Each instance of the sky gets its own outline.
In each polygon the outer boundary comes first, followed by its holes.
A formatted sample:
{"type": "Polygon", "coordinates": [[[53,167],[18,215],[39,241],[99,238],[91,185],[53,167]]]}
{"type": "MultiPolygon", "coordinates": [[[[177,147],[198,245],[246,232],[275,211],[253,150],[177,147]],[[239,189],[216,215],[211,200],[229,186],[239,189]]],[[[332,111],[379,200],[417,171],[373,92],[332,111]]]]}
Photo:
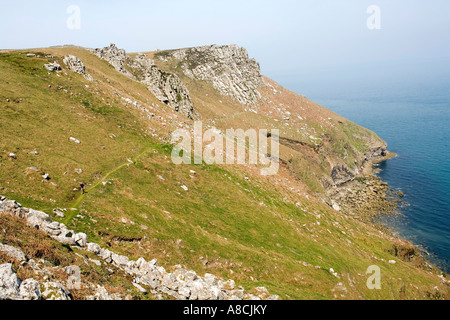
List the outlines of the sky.
{"type": "Polygon", "coordinates": [[[137,1],[98,0],[10,1],[0,0],[0,49],[35,48],[66,44],[73,44],[88,47],[102,47],[113,43],[129,52],[136,52],[214,44],[237,44],[246,48],[251,56],[259,62],[263,73],[298,93],[316,93],[318,89],[331,94],[356,85],[374,86],[396,84],[406,81],[417,84],[450,83],[450,0],[425,1],[421,0],[297,0],[193,0],[137,1]],[[372,5],[379,7],[379,29],[369,29],[366,22],[374,16],[366,10],[372,5]],[[72,5],[80,9],[79,20],[73,20],[74,11],[67,12],[72,5]],[[67,21],[80,21],[79,28],[68,28],[67,21]]]}

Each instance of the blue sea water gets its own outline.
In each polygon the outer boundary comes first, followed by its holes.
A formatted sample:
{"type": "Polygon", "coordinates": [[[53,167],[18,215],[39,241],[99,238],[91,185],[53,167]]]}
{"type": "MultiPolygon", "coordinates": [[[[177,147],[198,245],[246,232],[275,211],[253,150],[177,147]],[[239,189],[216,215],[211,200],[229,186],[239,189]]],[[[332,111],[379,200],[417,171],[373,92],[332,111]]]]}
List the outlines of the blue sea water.
{"type": "Polygon", "coordinates": [[[389,184],[391,188],[402,190],[405,195],[403,199],[408,205],[401,208],[402,215],[388,224],[402,237],[425,249],[429,254],[428,259],[448,273],[450,269],[450,102],[450,91],[448,86],[439,85],[433,86],[404,86],[367,90],[356,90],[352,92],[323,95],[319,89],[308,98],[358,124],[375,132],[388,143],[388,149],[399,155],[378,165],[381,170],[378,175],[389,184]]]}

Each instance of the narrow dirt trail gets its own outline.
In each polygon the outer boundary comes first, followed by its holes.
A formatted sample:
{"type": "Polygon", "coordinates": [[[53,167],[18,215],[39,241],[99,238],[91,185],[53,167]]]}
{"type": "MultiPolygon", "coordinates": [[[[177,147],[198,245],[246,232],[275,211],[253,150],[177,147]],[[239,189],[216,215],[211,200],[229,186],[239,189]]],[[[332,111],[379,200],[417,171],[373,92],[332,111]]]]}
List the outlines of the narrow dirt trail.
{"type": "Polygon", "coordinates": [[[67,205],[69,211],[68,212],[62,222],[67,225],[74,217],[78,213],[78,209],[80,205],[85,197],[89,192],[93,190],[105,181],[113,174],[122,168],[133,164],[141,157],[149,151],[154,150],[154,146],[147,148],[133,158],[126,159],[128,160],[120,164],[109,171],[103,176],[94,183],[88,188],[85,189],[85,194],[81,194],[67,205]]]}

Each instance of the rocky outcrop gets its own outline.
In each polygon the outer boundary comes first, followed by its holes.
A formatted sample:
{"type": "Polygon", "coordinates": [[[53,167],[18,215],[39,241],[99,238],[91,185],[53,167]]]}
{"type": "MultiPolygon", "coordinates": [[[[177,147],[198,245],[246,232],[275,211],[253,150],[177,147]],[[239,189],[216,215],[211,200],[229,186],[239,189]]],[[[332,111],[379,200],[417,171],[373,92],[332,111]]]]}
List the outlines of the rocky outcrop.
{"type": "Polygon", "coordinates": [[[345,183],[354,179],[354,174],[344,165],[338,165],[332,168],[331,177],[335,185],[340,185],[345,184],[345,183]]]}
{"type": "Polygon", "coordinates": [[[146,85],[148,89],[162,102],[168,105],[178,112],[183,114],[190,118],[194,115],[193,103],[190,96],[189,91],[177,75],[161,70],[154,65],[153,61],[149,59],[143,54],[138,54],[135,59],[132,58],[126,54],[125,50],[117,48],[113,43],[108,47],[97,49],[93,49],[92,52],[101,58],[109,62],[116,70],[129,77],[146,85]]]}
{"type": "Polygon", "coordinates": [[[118,72],[122,73],[131,78],[135,79],[134,75],[125,67],[133,65],[133,59],[127,55],[125,50],[117,48],[114,43],[109,46],[109,47],[93,49],[90,51],[98,56],[103,59],[110,63],[118,72]]]}
{"type": "Polygon", "coordinates": [[[49,71],[56,71],[61,70],[61,66],[56,62],[52,62],[54,63],[45,64],[44,67],[49,71]]]}
{"type": "Polygon", "coordinates": [[[63,61],[67,66],[69,70],[82,75],[89,81],[93,81],[93,79],[91,75],[90,74],[86,74],[85,67],[84,63],[78,58],[72,55],[68,55],[64,57],[63,61]]]}
{"type": "MultiPolygon", "coordinates": [[[[68,230],[64,224],[52,221],[46,213],[23,207],[15,201],[0,196],[0,213],[6,213],[24,219],[28,225],[41,230],[60,242],[86,250],[95,254],[106,263],[113,265],[127,274],[133,276],[133,285],[141,291],[148,290],[157,295],[164,294],[180,300],[241,300],[280,299],[275,295],[270,295],[265,288],[259,288],[258,292],[264,292],[256,295],[245,292],[243,288],[236,286],[233,280],[225,281],[211,274],[206,274],[202,276],[197,275],[195,271],[185,269],[180,266],[175,266],[175,271],[169,273],[164,267],[159,266],[156,259],[150,261],[140,258],[136,261],[132,260],[125,256],[119,255],[94,243],[89,242],[86,234],[68,230]]],[[[37,295],[34,284],[30,279],[26,284],[27,294],[19,295],[21,281],[17,277],[10,266],[0,265],[0,299],[25,299],[25,296],[35,297],[34,292],[37,298],[65,300],[70,299],[70,293],[60,282],[45,282],[42,287],[42,294],[37,295]]],[[[105,296],[105,292],[100,288],[98,292],[88,299],[95,300],[105,296]]]]}
{"type": "Polygon", "coordinates": [[[40,300],[42,296],[39,282],[31,278],[21,281],[14,270],[11,263],[7,263],[0,265],[0,300],[40,300]]]}
{"type": "Polygon", "coordinates": [[[209,81],[222,95],[230,96],[244,105],[253,105],[257,103],[261,96],[257,89],[263,84],[262,78],[259,65],[255,59],[250,59],[246,49],[233,45],[221,46],[214,45],[167,51],[163,51],[154,55],[163,60],[167,60],[172,58],[178,60],[182,70],[185,75],[192,79],[209,81]]]}
{"type": "Polygon", "coordinates": [[[0,252],[2,252],[11,258],[12,258],[20,262],[25,261],[26,261],[26,257],[24,253],[19,249],[16,248],[12,246],[7,245],[0,243],[0,252]]]}
{"type": "Polygon", "coordinates": [[[19,289],[21,282],[12,268],[12,265],[10,263],[6,264],[0,265],[0,300],[7,300],[16,299],[20,298],[19,293],[19,289]]]}

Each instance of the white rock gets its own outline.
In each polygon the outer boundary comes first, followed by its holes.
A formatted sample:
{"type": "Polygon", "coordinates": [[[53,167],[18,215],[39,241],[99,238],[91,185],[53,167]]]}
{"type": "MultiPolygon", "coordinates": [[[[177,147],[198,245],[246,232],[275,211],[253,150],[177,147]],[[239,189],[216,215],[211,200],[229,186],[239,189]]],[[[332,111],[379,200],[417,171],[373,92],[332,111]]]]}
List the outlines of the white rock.
{"type": "Polygon", "coordinates": [[[68,292],[61,283],[57,282],[46,282],[42,284],[43,290],[42,294],[42,298],[46,300],[70,300],[70,297],[68,296],[68,292]]]}
{"type": "Polygon", "coordinates": [[[0,265],[0,300],[10,300],[19,298],[19,289],[21,282],[12,268],[12,264],[8,263],[0,265]]]}
{"type": "Polygon", "coordinates": [[[0,243],[0,252],[3,252],[10,257],[15,259],[21,262],[24,261],[26,261],[26,257],[22,250],[12,246],[6,245],[0,243]]]}
{"type": "Polygon", "coordinates": [[[81,247],[86,247],[88,241],[87,236],[85,233],[77,233],[75,236],[75,243],[81,247]]]}
{"type": "Polygon", "coordinates": [[[69,140],[74,142],[78,144],[82,143],[77,139],[73,137],[70,137],[69,140]]]}
{"type": "Polygon", "coordinates": [[[42,296],[41,294],[39,282],[34,279],[30,278],[23,281],[20,286],[19,290],[19,294],[22,299],[29,300],[40,300],[42,296]]]}
{"type": "Polygon", "coordinates": [[[93,253],[95,254],[99,254],[101,250],[101,249],[100,245],[99,245],[95,243],[87,243],[87,249],[88,251],[93,253]]]}
{"type": "Polygon", "coordinates": [[[138,284],[134,282],[132,284],[142,293],[146,293],[147,291],[147,290],[138,284]]]}

